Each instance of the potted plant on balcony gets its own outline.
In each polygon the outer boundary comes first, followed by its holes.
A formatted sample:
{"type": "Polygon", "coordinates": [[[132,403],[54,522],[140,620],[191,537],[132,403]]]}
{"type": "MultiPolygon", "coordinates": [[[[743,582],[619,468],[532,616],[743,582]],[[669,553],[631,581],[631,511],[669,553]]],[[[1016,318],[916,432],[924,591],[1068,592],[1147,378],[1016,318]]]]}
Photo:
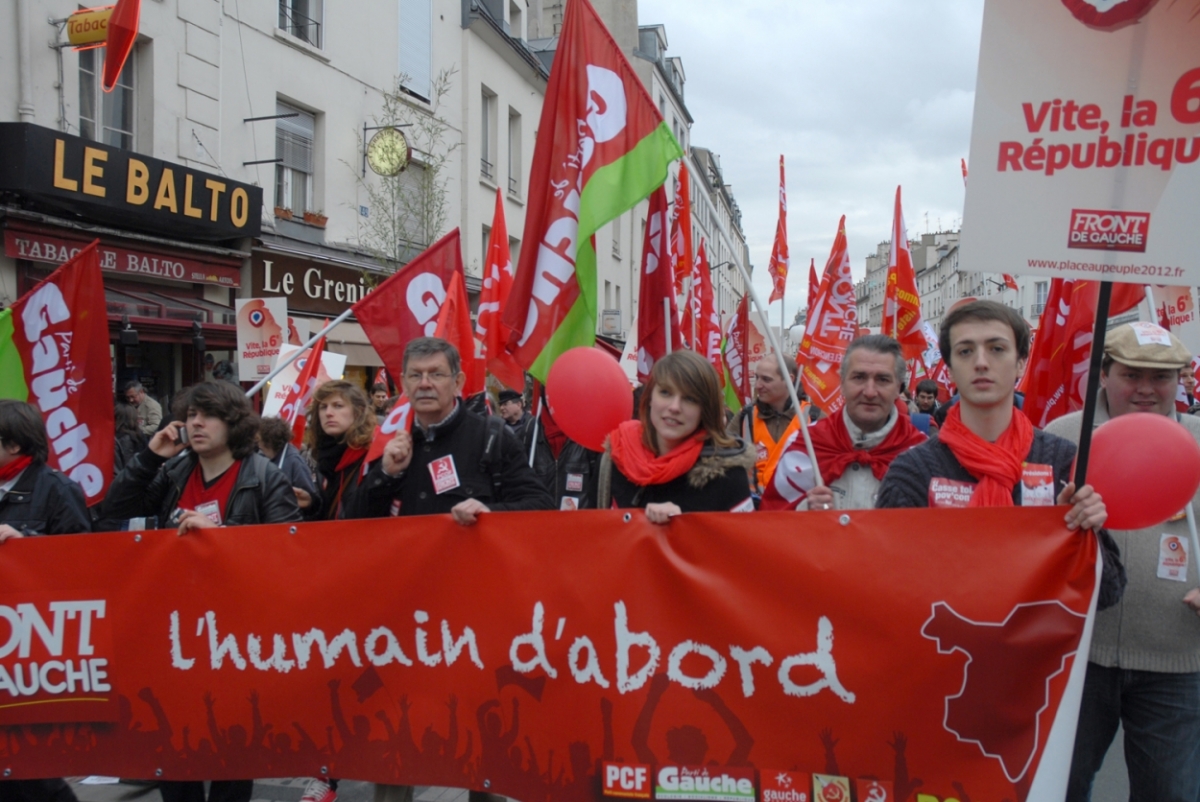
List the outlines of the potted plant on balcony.
{"type": "Polygon", "coordinates": [[[321,228],[325,228],[328,220],[327,216],[323,214],[323,211],[305,211],[303,217],[306,224],[321,228]]]}
{"type": "Polygon", "coordinates": [[[275,218],[286,220],[293,220],[293,213],[291,209],[284,207],[276,206],[274,209],[275,218]]]}

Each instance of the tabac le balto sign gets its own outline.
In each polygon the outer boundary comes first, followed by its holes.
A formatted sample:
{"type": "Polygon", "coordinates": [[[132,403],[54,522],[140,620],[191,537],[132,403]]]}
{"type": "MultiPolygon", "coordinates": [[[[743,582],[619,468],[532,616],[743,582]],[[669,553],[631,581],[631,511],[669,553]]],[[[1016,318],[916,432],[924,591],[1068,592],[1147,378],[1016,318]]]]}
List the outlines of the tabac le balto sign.
{"type": "Polygon", "coordinates": [[[262,189],[174,163],[167,162],[27,123],[0,123],[0,192],[14,193],[41,206],[81,216],[88,220],[164,236],[199,240],[218,241],[259,235],[261,226],[262,189]]]}

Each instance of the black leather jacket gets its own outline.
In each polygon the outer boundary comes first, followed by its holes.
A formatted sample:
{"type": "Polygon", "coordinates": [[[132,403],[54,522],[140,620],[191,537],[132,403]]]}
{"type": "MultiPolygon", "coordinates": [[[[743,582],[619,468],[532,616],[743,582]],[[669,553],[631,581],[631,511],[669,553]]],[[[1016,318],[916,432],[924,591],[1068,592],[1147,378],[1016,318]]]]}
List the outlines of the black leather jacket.
{"type": "MultiPolygon", "coordinates": [[[[143,516],[158,516],[158,527],[167,527],[189,477],[198,464],[198,457],[190,449],[167,460],[147,448],[133,458],[113,482],[105,501],[103,514],[107,517],[121,519],[143,516]]],[[[224,518],[226,526],[292,522],[301,520],[300,511],[290,482],[284,474],[262,455],[255,453],[243,459],[237,479],[228,501],[224,518]]]]}
{"type": "Polygon", "coordinates": [[[6,524],[26,535],[53,535],[91,532],[91,525],[84,495],[80,486],[63,474],[36,460],[24,470],[11,490],[0,499],[0,524],[6,524]]]}

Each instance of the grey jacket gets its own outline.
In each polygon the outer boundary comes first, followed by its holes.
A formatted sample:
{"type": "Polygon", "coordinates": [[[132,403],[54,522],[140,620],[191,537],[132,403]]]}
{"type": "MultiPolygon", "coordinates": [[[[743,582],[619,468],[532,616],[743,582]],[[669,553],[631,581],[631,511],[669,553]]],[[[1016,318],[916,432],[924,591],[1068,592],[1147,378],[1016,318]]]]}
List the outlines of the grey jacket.
{"type": "MultiPolygon", "coordinates": [[[[1183,519],[1143,529],[1130,531],[1108,530],[1120,548],[1128,579],[1124,596],[1118,604],[1097,614],[1089,660],[1102,666],[1168,673],[1187,673],[1200,671],[1200,617],[1181,601],[1186,592],[1200,584],[1195,566],[1200,555],[1190,554],[1186,582],[1157,578],[1158,559],[1162,533],[1176,535],[1191,544],[1187,521],[1183,519]]],[[[1051,422],[1045,430],[1078,443],[1083,414],[1076,411],[1051,422]]],[[[1200,417],[1182,414],[1179,421],[1200,443],[1200,417]]],[[[1096,427],[1109,420],[1107,401],[1102,390],[1095,420],[1096,427]]],[[[1200,493],[1196,494],[1192,506],[1200,505],[1200,493]]]]}

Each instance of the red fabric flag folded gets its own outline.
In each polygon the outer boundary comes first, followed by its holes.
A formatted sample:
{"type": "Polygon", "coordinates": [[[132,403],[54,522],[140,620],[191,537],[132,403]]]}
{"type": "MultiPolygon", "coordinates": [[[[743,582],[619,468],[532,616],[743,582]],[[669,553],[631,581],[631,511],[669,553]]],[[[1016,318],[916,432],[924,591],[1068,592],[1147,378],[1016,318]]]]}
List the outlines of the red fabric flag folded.
{"type": "Polygon", "coordinates": [[[915,271],[907,239],[901,203],[901,189],[898,185],[895,197],[893,227],[889,263],[886,280],[884,311],[882,325],[883,333],[896,339],[900,344],[906,358],[919,358],[926,349],[926,345],[920,309],[920,297],[916,286],[915,271]]]}
{"type": "Polygon", "coordinates": [[[664,186],[651,194],[643,248],[638,309],[637,360],[639,381],[646,382],[655,363],[669,352],[682,348],[682,339],[680,335],[668,236],[668,205],[664,186]]]}
{"type": "Polygon", "coordinates": [[[845,215],[839,222],[838,230],[797,355],[797,360],[803,363],[803,385],[812,402],[830,416],[839,412],[845,403],[840,390],[839,370],[847,347],[858,331],[857,306],[845,231],[845,215]]]}
{"type": "Polygon", "coordinates": [[[810,259],[810,269],[808,283],[807,303],[806,308],[809,315],[811,315],[816,299],[820,283],[815,267],[815,259],[810,259]]]}
{"type": "Polygon", "coordinates": [[[448,285],[455,271],[463,272],[459,231],[457,227],[379,285],[353,306],[353,313],[375,349],[393,375],[402,375],[403,353],[408,342],[415,337],[434,335],[441,306],[446,297],[448,285]]]}
{"type": "Polygon", "coordinates": [[[462,391],[463,397],[468,397],[483,390],[485,385],[484,366],[481,360],[475,357],[475,341],[470,318],[470,308],[463,273],[460,271],[451,278],[449,291],[440,311],[434,336],[448,341],[458,349],[462,364],[462,370],[466,377],[462,391]]]}
{"type": "Polygon", "coordinates": [[[475,330],[478,353],[488,371],[509,388],[523,392],[525,384],[523,369],[506,349],[507,333],[501,323],[501,313],[510,295],[513,284],[513,270],[501,189],[497,189],[496,205],[489,239],[475,330]]]}
{"type": "Polygon", "coordinates": [[[784,156],[780,155],[780,166],[779,213],[773,249],[768,265],[768,272],[773,282],[773,289],[768,303],[783,299],[785,291],[789,262],[786,222],[787,210],[784,163],[784,156]]]}
{"type": "Polygon", "coordinates": [[[1019,287],[1014,276],[1006,273],[1002,275],[1006,287],[1019,292],[1019,287]]]}
{"type": "Polygon", "coordinates": [[[682,295],[685,288],[685,282],[691,274],[695,260],[692,237],[692,222],[690,192],[690,176],[686,161],[680,164],[679,174],[675,186],[675,196],[672,208],[671,251],[673,261],[674,285],[676,295],[682,295]]]}
{"type": "MultiPolygon", "coordinates": [[[[302,447],[307,416],[312,397],[318,384],[318,376],[327,338],[321,337],[308,352],[297,357],[296,365],[299,370],[296,381],[291,386],[280,410],[280,417],[291,424],[293,433],[292,444],[298,448],[302,447]]],[[[329,324],[327,319],[323,327],[329,324]]]]}
{"type": "Polygon", "coordinates": [[[705,358],[715,369],[723,387],[723,366],[720,347],[721,339],[720,317],[716,308],[710,270],[707,257],[705,240],[701,239],[692,275],[690,291],[683,324],[685,337],[692,336],[692,348],[705,358]]]}
{"type": "Polygon", "coordinates": [[[748,403],[751,396],[751,386],[749,364],[749,294],[743,296],[734,314],[730,319],[725,339],[725,362],[733,389],[742,405],[748,403]]]}

